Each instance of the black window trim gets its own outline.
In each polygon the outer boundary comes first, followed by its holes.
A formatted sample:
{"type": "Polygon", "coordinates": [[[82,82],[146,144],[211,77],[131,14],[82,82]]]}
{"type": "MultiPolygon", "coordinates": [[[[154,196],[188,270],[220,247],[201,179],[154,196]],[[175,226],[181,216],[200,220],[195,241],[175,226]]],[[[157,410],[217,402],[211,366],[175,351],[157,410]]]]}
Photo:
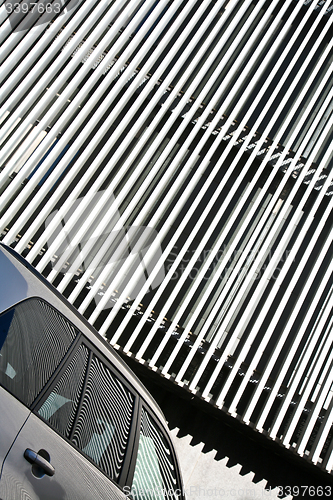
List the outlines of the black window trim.
{"type": "Polygon", "coordinates": [[[78,406],[76,414],[70,434],[69,438],[68,438],[71,443],[74,433],[79,417],[81,410],[88,381],[91,364],[93,354],[92,350],[87,347],[84,342],[81,342],[80,346],[83,345],[88,348],[88,358],[85,375],[83,385],[78,404],[78,406]]]}
{"type": "Polygon", "coordinates": [[[77,351],[78,347],[82,342],[82,336],[79,331],[78,335],[52,375],[39,394],[36,398],[32,403],[29,408],[33,413],[37,412],[43,404],[47,398],[50,392],[50,389],[56,385],[58,381],[69,365],[73,358],[73,354],[77,351]]]}
{"type": "MultiPolygon", "coordinates": [[[[140,434],[141,423],[142,403],[142,399],[140,396],[138,403],[138,409],[136,423],[136,430],[134,440],[133,448],[130,462],[128,468],[128,472],[126,478],[125,485],[131,488],[133,480],[138,451],[140,434]]],[[[132,494],[127,496],[132,499],[132,494]]]]}

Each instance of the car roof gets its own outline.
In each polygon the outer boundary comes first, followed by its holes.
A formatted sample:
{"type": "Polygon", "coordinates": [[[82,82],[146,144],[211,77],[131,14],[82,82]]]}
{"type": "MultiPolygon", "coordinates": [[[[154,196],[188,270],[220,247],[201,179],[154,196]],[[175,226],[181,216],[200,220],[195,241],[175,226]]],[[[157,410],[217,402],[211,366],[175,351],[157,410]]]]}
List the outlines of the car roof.
{"type": "Polygon", "coordinates": [[[16,251],[0,242],[0,265],[2,282],[6,283],[6,287],[0,287],[0,313],[25,299],[35,297],[41,298],[53,306],[74,324],[104,355],[125,378],[134,389],[143,399],[158,417],[166,429],[167,427],[163,413],[153,398],[144,386],[115,350],[95,329],[67,300],[54,286],[50,283],[29,263],[20,255],[16,251]]]}

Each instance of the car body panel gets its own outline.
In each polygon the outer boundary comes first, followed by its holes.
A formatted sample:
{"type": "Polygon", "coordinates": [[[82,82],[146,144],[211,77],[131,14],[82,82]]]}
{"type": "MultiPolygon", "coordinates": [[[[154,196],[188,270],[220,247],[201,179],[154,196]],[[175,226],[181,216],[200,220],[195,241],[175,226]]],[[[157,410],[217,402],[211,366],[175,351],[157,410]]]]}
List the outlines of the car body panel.
{"type": "Polygon", "coordinates": [[[38,416],[31,414],[22,429],[14,443],[5,461],[0,486],[0,498],[7,500],[19,500],[23,498],[30,500],[93,500],[122,500],[126,497],[119,487],[113,484],[111,480],[100,471],[86,458],[63,439],[59,435],[40,420],[38,416]],[[54,476],[50,477],[46,475],[42,477],[35,477],[33,466],[24,457],[24,453],[27,448],[37,452],[44,450],[50,454],[50,462],[55,470],[54,476]]]}
{"type": "Polygon", "coordinates": [[[30,410],[4,389],[5,388],[0,387],[0,398],[1,402],[0,421],[0,476],[1,478],[2,465],[5,458],[11,447],[11,446],[20,430],[30,414],[30,410]]]}

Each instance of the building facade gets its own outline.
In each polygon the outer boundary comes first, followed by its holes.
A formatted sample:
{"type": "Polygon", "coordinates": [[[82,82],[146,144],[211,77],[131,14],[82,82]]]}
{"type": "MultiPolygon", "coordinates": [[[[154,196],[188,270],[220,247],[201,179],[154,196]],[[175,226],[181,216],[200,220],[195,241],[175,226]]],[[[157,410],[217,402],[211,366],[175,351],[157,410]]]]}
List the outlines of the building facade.
{"type": "Polygon", "coordinates": [[[83,0],[15,3],[5,0],[0,9],[2,48],[0,215],[1,240],[18,251],[58,288],[116,349],[210,404],[229,414],[329,473],[333,470],[333,341],[332,320],[333,96],[332,1],[258,0],[205,1],[185,0],[83,0]]]}

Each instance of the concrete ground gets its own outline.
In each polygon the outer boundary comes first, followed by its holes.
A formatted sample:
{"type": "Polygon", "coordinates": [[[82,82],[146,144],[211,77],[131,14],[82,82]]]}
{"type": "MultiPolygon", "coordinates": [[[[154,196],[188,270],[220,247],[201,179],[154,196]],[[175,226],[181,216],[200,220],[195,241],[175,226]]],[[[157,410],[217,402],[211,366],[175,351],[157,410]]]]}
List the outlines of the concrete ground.
{"type": "MultiPolygon", "coordinates": [[[[264,479],[256,483],[253,480],[255,475],[252,471],[242,475],[242,466],[237,463],[232,466],[228,465],[229,458],[216,459],[217,452],[214,450],[204,453],[204,443],[199,443],[194,446],[191,445],[192,437],[189,435],[181,437],[177,437],[178,430],[176,427],[172,432],[182,469],[185,493],[187,500],[232,500],[279,499],[279,490],[277,487],[273,488],[267,488],[267,481],[264,479]]],[[[292,496],[287,496],[286,500],[292,499],[292,496]]]]}

